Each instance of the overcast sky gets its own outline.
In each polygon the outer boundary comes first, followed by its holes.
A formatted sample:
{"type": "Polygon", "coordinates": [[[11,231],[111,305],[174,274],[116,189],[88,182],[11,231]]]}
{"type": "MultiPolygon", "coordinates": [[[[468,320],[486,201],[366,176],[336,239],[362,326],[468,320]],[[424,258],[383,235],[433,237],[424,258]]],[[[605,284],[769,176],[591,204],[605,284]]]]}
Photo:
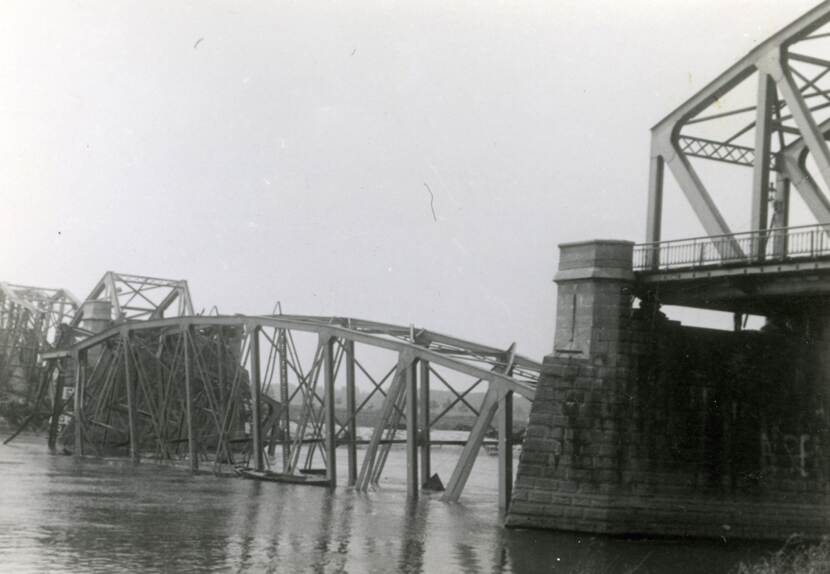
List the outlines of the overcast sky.
{"type": "MultiPolygon", "coordinates": [[[[420,326],[503,347],[516,340],[521,353],[539,358],[552,348],[557,243],[598,237],[643,240],[650,127],[752,47],[814,5],[816,0],[638,0],[499,2],[493,0],[392,2],[191,2],[43,2],[3,0],[0,11],[0,280],[67,288],[83,298],[106,270],[188,279],[197,310],[217,305],[223,313],[266,313],[280,300],[288,313],[350,316],[420,326]]],[[[667,197],[667,236],[699,233],[682,201],[667,197]]]]}

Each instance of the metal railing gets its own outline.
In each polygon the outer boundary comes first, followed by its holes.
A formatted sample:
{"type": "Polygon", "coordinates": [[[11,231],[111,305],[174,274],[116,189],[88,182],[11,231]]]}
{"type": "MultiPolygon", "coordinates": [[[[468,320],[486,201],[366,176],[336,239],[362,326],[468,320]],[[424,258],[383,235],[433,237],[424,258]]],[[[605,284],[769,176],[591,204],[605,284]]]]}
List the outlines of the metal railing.
{"type": "Polygon", "coordinates": [[[633,267],[635,271],[653,271],[748,265],[777,261],[808,260],[830,256],[830,224],[780,228],[716,236],[710,236],[635,245],[633,267]]]}

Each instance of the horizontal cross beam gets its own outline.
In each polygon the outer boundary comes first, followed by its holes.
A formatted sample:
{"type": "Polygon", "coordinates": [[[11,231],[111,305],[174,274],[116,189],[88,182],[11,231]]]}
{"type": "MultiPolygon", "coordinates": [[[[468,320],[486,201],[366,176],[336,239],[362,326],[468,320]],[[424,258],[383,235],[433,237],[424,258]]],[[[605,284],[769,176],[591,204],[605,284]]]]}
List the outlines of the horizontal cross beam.
{"type": "MultiPolygon", "coordinates": [[[[686,136],[679,136],[678,145],[687,156],[712,160],[749,167],[754,167],[755,152],[753,148],[711,140],[686,136]]],[[[776,170],[778,166],[778,154],[772,152],[769,159],[770,163],[770,169],[776,170]]]]}

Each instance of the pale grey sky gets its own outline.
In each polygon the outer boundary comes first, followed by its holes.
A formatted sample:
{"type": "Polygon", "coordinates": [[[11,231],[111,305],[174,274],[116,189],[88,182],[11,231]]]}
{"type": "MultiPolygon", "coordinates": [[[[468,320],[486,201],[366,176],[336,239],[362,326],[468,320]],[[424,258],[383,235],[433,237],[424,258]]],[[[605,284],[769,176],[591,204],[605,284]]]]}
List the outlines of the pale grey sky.
{"type": "MultiPolygon", "coordinates": [[[[417,325],[496,345],[517,341],[521,353],[539,358],[552,347],[555,294],[553,279],[557,243],[597,237],[643,239],[650,126],[762,40],[819,2],[815,0],[532,1],[304,2],[107,1],[43,2],[5,0],[0,6],[0,279],[14,282],[67,287],[82,298],[106,270],[188,279],[197,309],[217,304],[223,313],[268,313],[278,299],[289,313],[340,315],[417,325]],[[426,185],[434,195],[434,220],[426,185]]],[[[682,200],[667,195],[668,236],[699,234],[682,200]]],[[[743,230],[740,213],[732,228],[743,230]]]]}

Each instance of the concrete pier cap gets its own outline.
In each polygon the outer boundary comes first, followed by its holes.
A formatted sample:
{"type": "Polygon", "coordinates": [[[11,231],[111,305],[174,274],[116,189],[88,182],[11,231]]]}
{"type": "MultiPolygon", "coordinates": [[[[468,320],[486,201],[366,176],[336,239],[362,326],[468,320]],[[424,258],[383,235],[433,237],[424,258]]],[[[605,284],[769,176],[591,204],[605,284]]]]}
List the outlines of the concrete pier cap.
{"type": "Polygon", "coordinates": [[[558,286],[556,323],[554,346],[554,356],[588,359],[607,355],[610,346],[615,346],[615,335],[620,326],[621,318],[627,311],[631,286],[634,280],[632,267],[634,242],[611,240],[593,240],[581,242],[560,244],[559,270],[554,279],[558,286]]]}
{"type": "Polygon", "coordinates": [[[558,271],[553,280],[557,283],[568,281],[592,279],[607,279],[629,281],[634,279],[633,268],[633,252],[634,242],[622,240],[612,240],[596,239],[594,240],[559,244],[560,255],[558,271]]]}

